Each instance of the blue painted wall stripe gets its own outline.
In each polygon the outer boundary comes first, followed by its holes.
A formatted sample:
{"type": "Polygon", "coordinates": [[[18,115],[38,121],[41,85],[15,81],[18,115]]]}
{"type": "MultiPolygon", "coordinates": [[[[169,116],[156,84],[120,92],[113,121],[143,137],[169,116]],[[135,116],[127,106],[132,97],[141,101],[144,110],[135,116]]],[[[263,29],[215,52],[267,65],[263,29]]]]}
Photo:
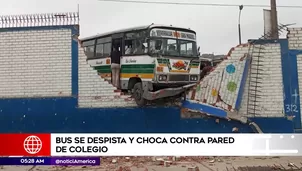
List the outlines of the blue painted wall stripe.
{"type": "Polygon", "coordinates": [[[248,76],[248,73],[250,65],[251,60],[250,56],[247,56],[246,59],[244,69],[242,76],[242,77],[239,90],[235,106],[236,111],[237,110],[239,110],[241,104],[244,91],[245,85],[246,85],[246,81],[248,76]]]}
{"type": "MultiPolygon", "coordinates": [[[[70,97],[68,98],[51,98],[21,99],[0,99],[0,133],[231,133],[234,126],[237,127],[241,133],[248,133],[252,132],[251,126],[235,121],[229,121],[226,119],[220,119],[218,124],[215,119],[210,117],[192,118],[181,118],[179,108],[175,107],[162,107],[134,108],[130,109],[122,108],[107,108],[83,109],[75,107],[77,103],[75,98],[70,97]]],[[[256,122],[265,133],[293,133],[292,122],[284,118],[251,118],[251,120],[256,122]]]]}
{"type": "Polygon", "coordinates": [[[79,35],[79,31],[78,27],[73,27],[72,31],[71,40],[72,59],[72,79],[71,77],[72,83],[72,95],[76,97],[78,96],[78,62],[79,58],[78,47],[78,43],[77,36],[79,35]]]}
{"type": "Polygon", "coordinates": [[[227,117],[227,112],[222,109],[217,108],[209,105],[206,105],[198,103],[194,103],[189,101],[185,101],[184,103],[183,101],[182,107],[187,108],[193,110],[199,111],[203,113],[207,113],[207,114],[219,117],[223,117],[223,118],[227,117]]]}
{"type": "Polygon", "coordinates": [[[294,125],[295,129],[297,129],[301,128],[301,119],[299,89],[298,69],[297,66],[297,52],[292,50],[288,50],[288,40],[286,39],[281,39],[279,41],[281,48],[281,54],[282,72],[283,80],[284,102],[284,111],[286,116],[294,116],[294,125]]]}

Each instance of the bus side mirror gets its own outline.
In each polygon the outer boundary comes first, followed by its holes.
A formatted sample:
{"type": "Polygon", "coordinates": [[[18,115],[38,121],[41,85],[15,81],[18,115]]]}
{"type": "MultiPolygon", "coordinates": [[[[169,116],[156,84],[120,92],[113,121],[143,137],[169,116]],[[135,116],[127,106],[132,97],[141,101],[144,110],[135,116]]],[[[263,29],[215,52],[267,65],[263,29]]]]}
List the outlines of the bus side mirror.
{"type": "MultiPolygon", "coordinates": [[[[198,53],[200,50],[200,45],[197,50],[198,50],[198,53]]],[[[199,54],[200,54],[201,53],[199,53],[199,54]]]]}

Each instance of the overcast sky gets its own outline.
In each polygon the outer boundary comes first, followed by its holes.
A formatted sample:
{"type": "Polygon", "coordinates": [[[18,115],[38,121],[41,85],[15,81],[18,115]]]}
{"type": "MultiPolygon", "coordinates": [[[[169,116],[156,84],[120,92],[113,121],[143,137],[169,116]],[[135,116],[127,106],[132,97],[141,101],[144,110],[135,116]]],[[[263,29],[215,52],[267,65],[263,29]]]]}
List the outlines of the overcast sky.
{"type": "MultiPolygon", "coordinates": [[[[100,33],[106,32],[118,29],[143,25],[147,25],[152,23],[179,26],[194,29],[197,33],[197,40],[202,53],[227,53],[230,48],[238,44],[238,30],[237,28],[239,7],[221,7],[195,6],[144,4],[123,3],[109,2],[103,2],[96,0],[11,0],[1,4],[0,9],[0,15],[26,14],[33,13],[68,12],[73,12],[77,11],[77,4],[80,4],[80,15],[81,37],[85,37],[100,33]]],[[[243,8],[241,21],[242,29],[242,38],[244,43],[247,39],[258,38],[263,34],[263,8],[243,8]]],[[[280,8],[278,11],[279,22],[283,24],[296,23],[296,26],[302,26],[302,8],[296,9],[280,8]]],[[[249,4],[269,5],[270,0],[179,0],[165,0],[169,2],[185,2],[208,3],[249,4]]],[[[302,6],[302,0],[277,0],[277,5],[293,5],[302,6]]]]}

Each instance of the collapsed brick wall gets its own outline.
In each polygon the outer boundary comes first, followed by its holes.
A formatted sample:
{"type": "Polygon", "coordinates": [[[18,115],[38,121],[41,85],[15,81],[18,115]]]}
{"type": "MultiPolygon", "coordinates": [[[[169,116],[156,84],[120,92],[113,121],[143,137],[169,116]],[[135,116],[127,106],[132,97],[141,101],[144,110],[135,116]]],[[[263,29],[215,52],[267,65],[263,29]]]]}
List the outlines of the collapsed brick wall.
{"type": "Polygon", "coordinates": [[[34,28],[30,30],[26,29],[13,30],[9,29],[0,29],[0,60],[1,64],[0,71],[0,95],[1,98],[32,97],[43,97],[70,96],[71,94],[71,30],[59,28],[57,29],[50,29],[46,27],[44,30],[34,28]]]}
{"type": "Polygon", "coordinates": [[[283,95],[281,62],[280,45],[276,43],[277,44],[264,44],[259,52],[259,45],[252,45],[248,44],[244,45],[240,45],[231,49],[225,60],[223,61],[208,75],[197,86],[196,90],[189,92],[191,100],[200,103],[204,103],[219,107],[229,111],[236,111],[245,116],[256,117],[275,117],[284,116],[283,107],[283,95]],[[244,64],[244,59],[249,55],[252,57],[250,66],[244,86],[241,103],[238,110],[236,110],[236,103],[239,98],[240,101],[239,92],[242,79],[244,64]],[[250,109],[248,112],[247,107],[252,108],[256,105],[256,109],[252,114],[250,109]],[[259,70],[257,70],[257,65],[261,66],[259,70]],[[256,80],[258,84],[254,84],[256,80]],[[254,79],[258,76],[257,80],[254,79]],[[253,92],[256,88],[257,91],[253,92]]]}
{"type": "Polygon", "coordinates": [[[244,71],[244,67],[246,63],[248,49],[248,45],[242,45],[231,49],[225,60],[218,64],[215,69],[200,82],[195,91],[193,99],[200,102],[205,103],[225,109],[231,111],[233,111],[235,108],[239,91],[240,83],[242,79],[242,75],[244,71]]]}
{"type": "Polygon", "coordinates": [[[83,108],[87,107],[91,108],[106,107],[129,107],[136,106],[135,102],[128,95],[124,95],[111,84],[105,80],[89,65],[86,60],[87,58],[82,47],[79,46],[79,61],[78,65],[79,69],[79,92],[78,103],[79,107],[83,107],[83,108]]]}

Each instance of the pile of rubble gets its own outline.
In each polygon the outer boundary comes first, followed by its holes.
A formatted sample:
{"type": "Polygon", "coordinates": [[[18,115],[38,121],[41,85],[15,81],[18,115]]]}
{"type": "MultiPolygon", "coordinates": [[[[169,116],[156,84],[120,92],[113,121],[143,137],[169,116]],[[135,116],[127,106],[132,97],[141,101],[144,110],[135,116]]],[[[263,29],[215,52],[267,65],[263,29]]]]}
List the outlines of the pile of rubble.
{"type": "Polygon", "coordinates": [[[186,157],[178,156],[168,157],[164,156],[162,157],[102,157],[101,160],[101,168],[104,169],[119,171],[131,171],[130,167],[131,168],[135,167],[136,168],[142,168],[146,169],[143,171],[147,171],[149,170],[145,167],[148,166],[157,166],[168,167],[177,165],[187,169],[189,171],[199,171],[199,169],[196,165],[196,163],[207,162],[213,163],[217,161],[223,161],[220,159],[212,158],[212,159],[208,157],[186,157]]]}

